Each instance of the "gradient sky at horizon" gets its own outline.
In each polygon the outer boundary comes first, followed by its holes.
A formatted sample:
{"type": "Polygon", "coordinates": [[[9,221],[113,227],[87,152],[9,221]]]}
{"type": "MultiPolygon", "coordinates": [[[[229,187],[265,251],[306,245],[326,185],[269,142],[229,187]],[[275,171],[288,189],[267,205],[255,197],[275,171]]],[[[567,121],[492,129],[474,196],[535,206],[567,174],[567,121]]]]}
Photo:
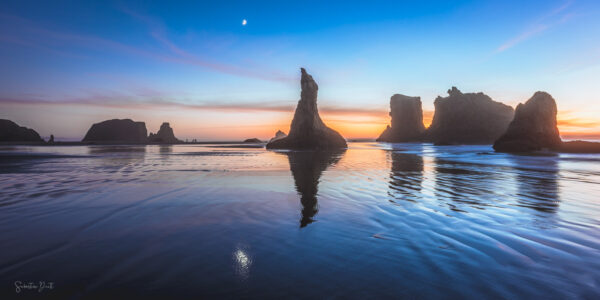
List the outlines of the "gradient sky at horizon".
{"type": "Polygon", "coordinates": [[[80,140],[92,123],[114,118],[128,118],[146,122],[148,131],[155,132],[163,121],[170,122],[178,137],[203,140],[229,140],[253,137],[270,138],[279,128],[287,132],[299,94],[299,68],[304,66],[319,84],[319,108],[325,122],[348,138],[376,137],[388,123],[389,97],[396,93],[422,97],[426,123],[431,119],[434,99],[454,85],[464,92],[484,92],[496,100],[513,106],[528,99],[537,90],[547,91],[558,101],[559,125],[563,137],[600,138],[600,103],[597,90],[600,75],[600,1],[294,1],[237,1],[144,3],[140,1],[4,1],[0,4],[0,116],[36,130],[43,136],[54,134],[58,139],[80,140]]]}

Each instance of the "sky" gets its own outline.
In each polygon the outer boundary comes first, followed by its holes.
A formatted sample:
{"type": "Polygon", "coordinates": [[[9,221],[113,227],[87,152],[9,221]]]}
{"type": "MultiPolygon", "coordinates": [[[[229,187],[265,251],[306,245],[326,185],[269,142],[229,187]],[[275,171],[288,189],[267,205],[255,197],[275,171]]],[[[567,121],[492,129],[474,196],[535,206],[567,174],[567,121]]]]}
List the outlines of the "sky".
{"type": "Polygon", "coordinates": [[[549,93],[557,100],[559,129],[563,138],[600,139],[600,0],[490,1],[168,1],[148,3],[144,1],[22,1],[3,0],[0,4],[0,117],[34,129],[45,137],[54,134],[57,140],[80,140],[93,123],[115,118],[127,118],[145,122],[149,132],[156,132],[162,122],[169,122],[179,139],[218,140],[236,140],[254,137],[269,139],[279,128],[287,133],[300,92],[300,67],[305,67],[319,85],[318,105],[323,121],[347,138],[375,138],[389,123],[389,98],[396,93],[421,97],[426,125],[432,120],[435,98],[454,86],[465,92],[484,92],[494,99],[515,107],[541,89],[549,93]]]}

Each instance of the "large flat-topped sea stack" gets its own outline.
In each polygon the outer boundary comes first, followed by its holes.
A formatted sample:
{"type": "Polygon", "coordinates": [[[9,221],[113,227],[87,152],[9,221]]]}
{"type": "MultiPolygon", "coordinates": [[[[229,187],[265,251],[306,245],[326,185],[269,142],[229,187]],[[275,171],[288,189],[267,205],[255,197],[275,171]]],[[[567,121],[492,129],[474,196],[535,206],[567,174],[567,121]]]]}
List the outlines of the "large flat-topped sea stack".
{"type": "Polygon", "coordinates": [[[494,101],[488,96],[482,93],[462,93],[455,86],[448,90],[449,97],[437,97],[434,103],[435,107],[435,112],[431,126],[427,129],[427,140],[437,144],[491,144],[506,131],[509,124],[513,118],[514,112],[513,108],[507,105],[494,101]]]}
{"type": "Polygon", "coordinates": [[[399,94],[394,94],[390,100],[390,106],[391,126],[387,127],[377,140],[378,141],[389,142],[402,142],[419,141],[425,131],[425,128],[423,122],[423,116],[422,105],[420,97],[412,97],[399,94]]]}
{"type": "Polygon", "coordinates": [[[173,130],[168,122],[163,122],[159,130],[156,134],[150,133],[148,137],[148,141],[153,143],[157,143],[172,144],[181,143],[182,141],[176,138],[173,130]]]}
{"type": "Polygon", "coordinates": [[[90,128],[82,141],[83,142],[119,143],[143,143],[147,142],[147,130],[144,122],[135,122],[130,119],[113,119],[94,124],[90,128]]]}
{"type": "Polygon", "coordinates": [[[266,145],[267,149],[294,149],[313,150],[336,149],[347,148],[346,140],[337,132],[327,127],[320,118],[317,107],[317,102],[318,86],[311,76],[306,72],[304,68],[301,68],[301,98],[299,101],[293,118],[288,136],[283,138],[272,141],[266,145]]]}
{"type": "Polygon", "coordinates": [[[506,131],[494,144],[494,150],[501,152],[523,152],[536,151],[544,149],[555,150],[559,150],[562,143],[557,125],[557,106],[555,100],[548,93],[538,91],[528,100],[523,105],[522,103],[517,106],[514,118],[506,131]]]}
{"type": "Polygon", "coordinates": [[[0,119],[0,142],[45,142],[36,131],[32,129],[20,126],[12,121],[4,119],[0,119]]]}

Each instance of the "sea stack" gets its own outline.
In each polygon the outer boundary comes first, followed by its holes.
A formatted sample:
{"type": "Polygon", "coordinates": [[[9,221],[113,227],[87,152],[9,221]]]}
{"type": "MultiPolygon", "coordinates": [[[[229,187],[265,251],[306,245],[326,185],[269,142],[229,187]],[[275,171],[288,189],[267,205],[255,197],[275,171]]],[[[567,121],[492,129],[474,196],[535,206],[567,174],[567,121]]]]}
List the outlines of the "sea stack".
{"type": "Polygon", "coordinates": [[[250,138],[243,141],[245,143],[262,143],[262,141],[260,139],[256,138],[250,138]]]}
{"type": "Polygon", "coordinates": [[[278,130],[273,138],[272,138],[268,141],[271,142],[287,137],[287,133],[286,135],[283,131],[279,130],[278,130]]]}
{"type": "Polygon", "coordinates": [[[317,107],[317,103],[318,85],[303,67],[301,70],[301,98],[298,103],[290,128],[289,136],[270,142],[266,146],[267,149],[291,149],[314,150],[336,149],[347,148],[346,140],[337,132],[332,129],[327,127],[320,118],[317,107]]]}
{"type": "Polygon", "coordinates": [[[419,141],[425,131],[425,128],[423,122],[423,116],[422,105],[420,97],[412,97],[399,94],[394,94],[390,100],[390,106],[391,126],[387,127],[377,140],[377,141],[388,142],[404,142],[419,141]]]}
{"type": "Polygon", "coordinates": [[[130,119],[113,119],[94,124],[90,128],[82,141],[83,142],[119,143],[145,143],[147,140],[147,130],[144,122],[135,122],[130,119]]]}
{"type": "Polygon", "coordinates": [[[562,143],[557,125],[556,114],[557,116],[557,106],[555,101],[549,93],[538,91],[528,100],[523,105],[522,103],[517,106],[514,118],[506,131],[494,144],[494,149],[499,152],[527,152],[545,149],[559,149],[562,143]]]}
{"type": "Polygon", "coordinates": [[[427,129],[426,136],[427,140],[439,145],[446,144],[492,144],[505,132],[514,115],[514,111],[512,107],[493,100],[488,96],[482,93],[466,93],[464,94],[455,87],[448,90],[449,97],[437,97],[434,103],[435,111],[431,126],[427,129]]]}
{"type": "Polygon", "coordinates": [[[4,119],[0,119],[0,142],[45,142],[36,131],[32,129],[20,126],[14,122],[9,120],[4,119]]]}
{"type": "Polygon", "coordinates": [[[154,143],[161,143],[170,144],[181,143],[182,141],[176,138],[174,134],[173,130],[168,122],[163,122],[159,130],[156,134],[150,133],[149,138],[148,136],[148,141],[154,143]]]}

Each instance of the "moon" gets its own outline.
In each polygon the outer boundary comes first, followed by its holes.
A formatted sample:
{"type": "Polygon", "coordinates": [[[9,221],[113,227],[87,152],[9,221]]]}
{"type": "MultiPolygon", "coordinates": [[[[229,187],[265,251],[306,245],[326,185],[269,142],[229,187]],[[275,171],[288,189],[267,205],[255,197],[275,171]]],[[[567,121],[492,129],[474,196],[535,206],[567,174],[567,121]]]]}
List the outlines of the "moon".
{"type": "Polygon", "coordinates": [[[246,26],[247,22],[247,20],[245,19],[243,19],[242,24],[242,26],[246,26]]]}

